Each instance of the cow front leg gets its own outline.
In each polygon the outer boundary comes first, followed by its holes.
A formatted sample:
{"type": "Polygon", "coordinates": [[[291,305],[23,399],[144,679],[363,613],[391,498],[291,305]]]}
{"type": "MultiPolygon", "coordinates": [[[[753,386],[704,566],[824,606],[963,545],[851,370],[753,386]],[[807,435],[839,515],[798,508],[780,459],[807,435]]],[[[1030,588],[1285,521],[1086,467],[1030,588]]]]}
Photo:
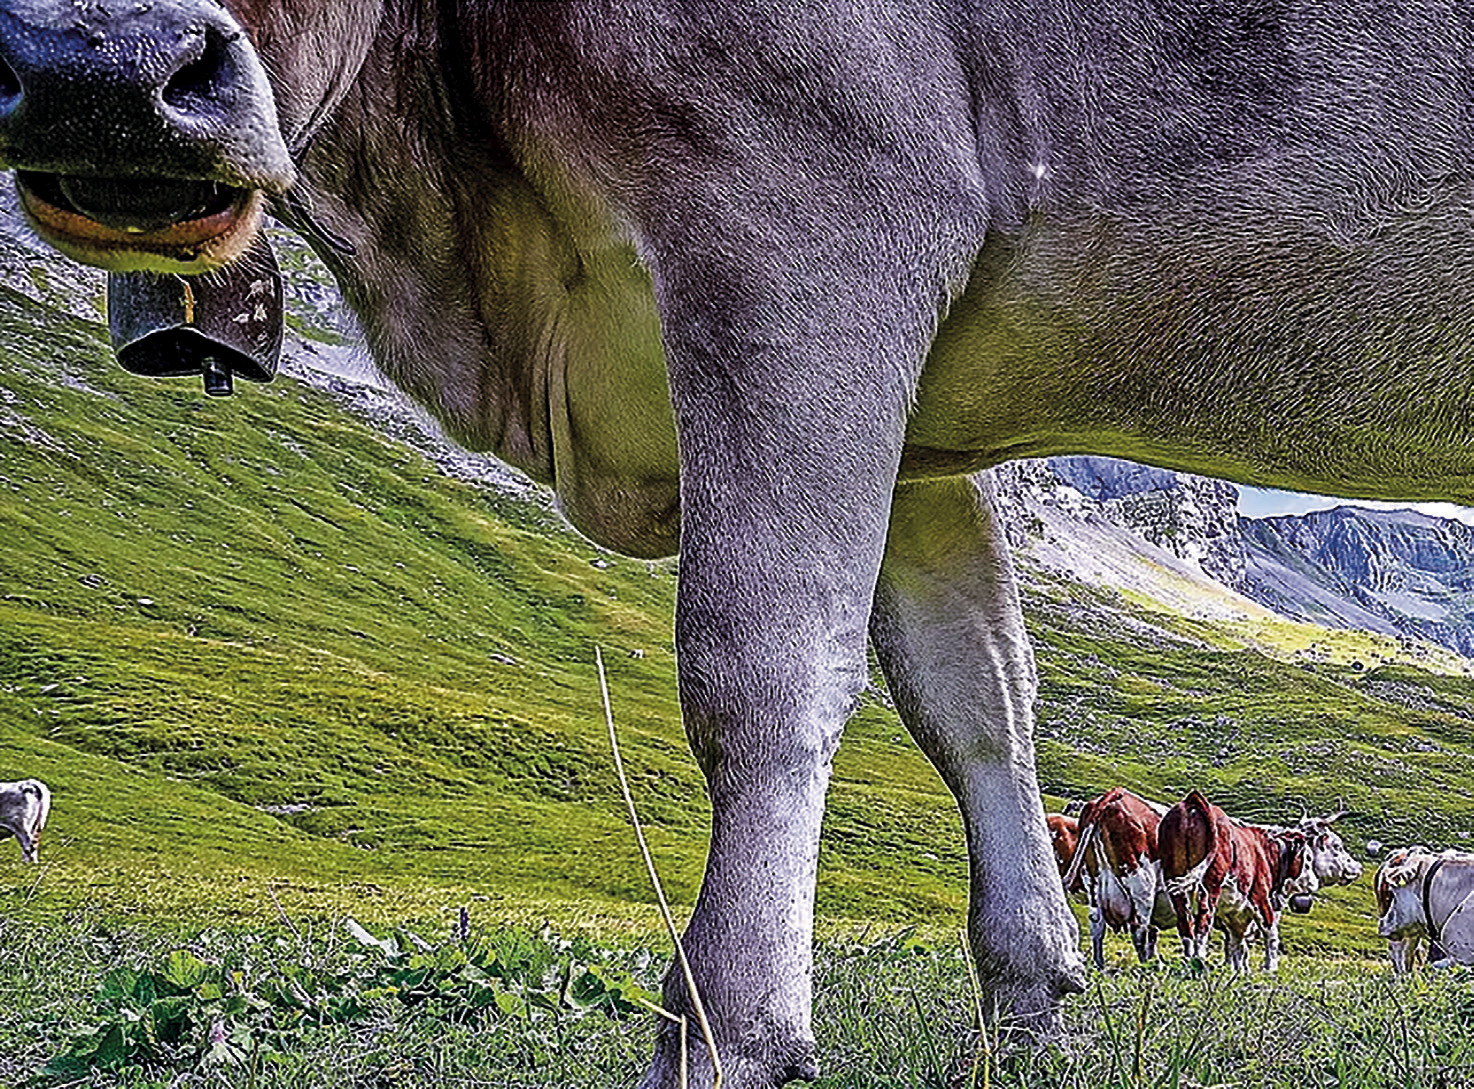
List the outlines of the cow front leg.
{"type": "MultiPolygon", "coordinates": [[[[751,318],[735,301],[693,312],[671,304],[665,328],[681,444],[681,562],[676,621],[680,693],[684,724],[711,800],[711,840],[702,886],[684,940],[702,1002],[711,1020],[727,1089],[766,1089],[818,1075],[811,1021],[813,924],[820,831],[833,754],[867,677],[866,632],[904,430],[906,391],[896,370],[890,390],[878,377],[854,383],[817,370],[829,357],[815,344],[809,357],[793,358],[791,344],[812,341],[811,327],[840,327],[836,318],[806,320],[803,330],[763,331],[762,320],[789,314],[777,303],[751,318]]],[[[679,1084],[680,1030],[666,1026],[643,1085],[648,1089],[672,1089],[679,1084]]],[[[687,1032],[691,1089],[712,1085],[714,1068],[694,1024],[687,1032]]],[[[684,980],[673,971],[664,985],[669,1010],[693,1013],[684,980]]],[[[704,269],[699,286],[709,302],[729,274],[704,269]]],[[[675,293],[680,279],[669,275],[662,288],[675,293]]],[[[835,366],[855,366],[854,358],[834,356],[835,366]]]]}
{"type": "MultiPolygon", "coordinates": [[[[1061,996],[1084,989],[1084,973],[1076,922],[1068,907],[1052,852],[1036,775],[1032,732],[1035,673],[1006,544],[993,509],[989,477],[905,483],[897,487],[871,622],[871,636],[903,721],[957,799],[966,833],[970,865],[969,936],[990,1009],[1012,1022],[1049,1030],[1056,1025],[1061,996]]],[[[1097,889],[1091,936],[1096,948],[1101,898],[1097,889]]]]}
{"type": "Polygon", "coordinates": [[[1146,963],[1151,959],[1155,941],[1155,931],[1148,926],[1134,926],[1132,932],[1133,945],[1137,955],[1139,963],[1146,963]]]}
{"type": "Polygon", "coordinates": [[[1248,970],[1249,947],[1247,932],[1235,924],[1231,923],[1224,927],[1224,953],[1227,964],[1236,974],[1247,974],[1248,970]]]}
{"type": "MultiPolygon", "coordinates": [[[[641,131],[660,140],[630,160],[633,200],[629,214],[650,269],[660,316],[680,453],[680,576],[676,631],[683,718],[711,791],[713,832],[705,879],[688,931],[688,950],[723,1052],[727,1089],[764,1089],[816,1073],[810,1019],[811,945],[818,838],[831,757],[866,677],[866,634],[911,404],[940,319],[966,285],[987,229],[986,205],[967,180],[909,168],[931,154],[911,146],[912,126],[889,126],[867,153],[846,126],[818,126],[789,96],[760,94],[717,110],[710,95],[732,84],[696,73],[686,113],[674,85],[661,84],[661,116],[641,131]],[[662,119],[678,114],[705,120],[671,129],[662,119]]],[[[673,1036],[665,1035],[646,1085],[675,1085],[673,1036]]],[[[722,7],[723,28],[769,19],[761,4],[722,7]]],[[[690,1084],[705,1089],[711,1071],[700,1065],[690,1084]]],[[[1063,905],[1057,868],[1049,861],[1053,889],[1063,905]]],[[[853,100],[854,117],[871,117],[870,107],[853,100]]],[[[1037,837],[1049,851],[1040,808],[1037,837]]]]}
{"type": "Polygon", "coordinates": [[[1263,927],[1264,939],[1265,971],[1271,973],[1277,972],[1280,954],[1281,944],[1277,917],[1263,927]]]}
{"type": "MultiPolygon", "coordinates": [[[[704,773],[712,809],[710,846],[702,886],[684,941],[704,1008],[712,1023],[727,1089],[764,1089],[818,1076],[811,1023],[813,922],[820,831],[834,751],[865,679],[865,615],[874,575],[828,559],[812,564],[762,548],[750,524],[706,542],[688,539],[683,552],[677,634],[683,714],[692,749],[704,773]]],[[[679,1029],[666,1028],[645,1086],[673,1089],[678,1082],[679,1029]]],[[[715,1073],[693,1019],[687,1038],[692,1087],[711,1085],[715,1073]]],[[[664,984],[668,1009],[694,1015],[684,979],[674,969],[664,984]]]]}

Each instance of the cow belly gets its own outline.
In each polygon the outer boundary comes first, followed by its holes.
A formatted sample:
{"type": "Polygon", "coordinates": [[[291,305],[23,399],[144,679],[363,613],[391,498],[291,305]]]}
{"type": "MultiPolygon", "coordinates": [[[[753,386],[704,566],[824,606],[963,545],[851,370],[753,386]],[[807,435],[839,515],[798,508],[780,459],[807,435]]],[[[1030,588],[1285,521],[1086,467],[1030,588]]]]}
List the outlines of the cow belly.
{"type": "MultiPolygon", "coordinates": [[[[1043,218],[1017,242],[989,241],[963,298],[952,307],[926,362],[908,429],[903,472],[923,477],[1023,457],[1080,453],[1107,454],[1194,473],[1304,491],[1451,498],[1474,469],[1461,426],[1439,427],[1426,391],[1444,383],[1428,361],[1465,358],[1468,344],[1444,316],[1474,314],[1474,289],[1455,278],[1414,287],[1380,282],[1399,257],[1373,241],[1352,260],[1312,234],[1300,239],[1294,256],[1267,242],[1285,220],[1285,209],[1241,207],[1215,222],[1210,249],[1175,204],[1141,209],[1130,231],[1108,213],[1063,212],[1043,218]],[[1386,421],[1380,449],[1347,421],[1349,405],[1359,418],[1386,421]],[[1304,329],[1338,330],[1322,350],[1306,355],[1304,329]],[[1420,436],[1417,459],[1391,456],[1413,434],[1420,436]],[[1298,380],[1265,387],[1256,374],[1294,373],[1298,380]],[[1428,298],[1398,298],[1422,290],[1428,298]]],[[[1450,196],[1452,223],[1467,220],[1466,194],[1450,196]]],[[[1423,235],[1398,241],[1434,247],[1439,240],[1423,235]]]]}
{"type": "Polygon", "coordinates": [[[1253,905],[1240,889],[1236,879],[1231,875],[1223,884],[1215,917],[1216,921],[1222,925],[1231,926],[1240,932],[1245,931],[1257,921],[1258,917],[1253,905]]]}
{"type": "Polygon", "coordinates": [[[1446,955],[1457,963],[1466,965],[1474,964],[1474,893],[1469,893],[1450,914],[1440,929],[1438,940],[1446,955]]]}

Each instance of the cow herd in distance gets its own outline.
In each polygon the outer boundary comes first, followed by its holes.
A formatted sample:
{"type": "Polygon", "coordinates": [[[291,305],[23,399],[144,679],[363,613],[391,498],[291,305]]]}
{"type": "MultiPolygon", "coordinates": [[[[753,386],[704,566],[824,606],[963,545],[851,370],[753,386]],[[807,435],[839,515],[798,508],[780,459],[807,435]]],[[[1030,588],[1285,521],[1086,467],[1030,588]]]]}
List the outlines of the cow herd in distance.
{"type": "MultiPolygon", "coordinates": [[[[1289,828],[1236,821],[1195,789],[1170,808],[1117,786],[1083,804],[1074,815],[1052,813],[1046,818],[1065,892],[1083,897],[1088,906],[1092,962],[1104,969],[1104,938],[1107,930],[1129,934],[1141,963],[1155,958],[1160,931],[1176,927],[1185,958],[1206,963],[1213,929],[1223,932],[1226,963],[1238,972],[1247,972],[1250,942],[1257,939],[1263,943],[1265,970],[1276,971],[1280,954],[1279,921],[1285,909],[1307,915],[1320,888],[1355,883],[1364,870],[1331,826],[1345,813],[1303,817],[1289,828]]],[[[1380,935],[1387,940],[1393,970],[1403,975],[1425,957],[1432,964],[1474,964],[1474,854],[1414,846],[1391,851],[1372,878],[1380,935]]],[[[40,841],[51,808],[51,792],[41,780],[31,778],[0,784],[0,839],[17,838],[23,862],[38,863],[40,841]]]]}
{"type": "MultiPolygon", "coordinates": [[[[1320,888],[1355,883],[1364,871],[1332,826],[1344,813],[1302,817],[1293,827],[1262,825],[1235,820],[1195,789],[1173,806],[1149,801],[1118,785],[1085,803],[1074,815],[1050,813],[1048,823],[1060,875],[1067,894],[1083,897],[1088,906],[1092,960],[1098,969],[1105,968],[1104,939],[1107,930],[1129,934],[1141,963],[1156,957],[1159,932],[1175,927],[1186,959],[1206,964],[1212,930],[1222,931],[1226,963],[1238,972],[1248,971],[1250,942],[1262,941],[1264,969],[1276,971],[1280,953],[1279,923],[1285,909],[1307,915],[1320,888]]],[[[1373,877],[1379,934],[1389,941],[1389,956],[1396,973],[1405,973],[1425,955],[1430,964],[1474,964],[1474,854],[1415,846],[1391,851],[1373,877]]]]}

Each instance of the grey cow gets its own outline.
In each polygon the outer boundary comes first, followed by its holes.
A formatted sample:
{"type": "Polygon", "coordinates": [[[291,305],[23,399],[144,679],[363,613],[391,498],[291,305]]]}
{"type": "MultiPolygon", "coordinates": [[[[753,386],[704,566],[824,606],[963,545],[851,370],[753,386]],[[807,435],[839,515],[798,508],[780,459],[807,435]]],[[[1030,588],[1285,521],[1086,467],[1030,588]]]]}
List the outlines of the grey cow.
{"type": "Polygon", "coordinates": [[[0,839],[15,837],[20,845],[23,862],[38,862],[40,841],[50,811],[51,795],[47,786],[38,779],[27,779],[16,782],[0,782],[0,839]]]}
{"type": "Polygon", "coordinates": [[[1449,849],[1436,854],[1421,847],[1413,847],[1391,854],[1378,873],[1379,934],[1389,940],[1389,952],[1396,972],[1408,972],[1422,943],[1428,943],[1430,963],[1474,964],[1474,854],[1449,849]]]}
{"type": "MultiPolygon", "coordinates": [[[[1445,0],[1287,0],[1274,4],[1192,0],[774,0],[746,4],[688,0],[156,0],[143,4],[0,0],[0,152],[37,232],[68,254],[116,270],[200,273],[247,251],[265,207],[302,229],[341,282],[381,368],[468,446],[492,452],[554,487],[570,520],[595,540],[638,556],[682,552],[676,631],[683,719],[713,803],[708,869],[685,938],[733,1089],[813,1076],[811,944],[819,834],[832,760],[874,646],[904,721],[959,801],[971,860],[969,931],[990,1008],[1046,1029],[1084,971],[1040,806],[1031,737],[1035,670],[984,469],[1011,457],[1097,452],[1269,486],[1397,498],[1474,498],[1474,129],[1474,8],[1445,0]]],[[[677,1080],[676,1029],[664,1030],[646,1086],[677,1080]]],[[[670,978],[666,1001],[690,1008],[679,978],[670,978]]],[[[714,1074],[696,1041],[695,1085],[714,1074]]]]}

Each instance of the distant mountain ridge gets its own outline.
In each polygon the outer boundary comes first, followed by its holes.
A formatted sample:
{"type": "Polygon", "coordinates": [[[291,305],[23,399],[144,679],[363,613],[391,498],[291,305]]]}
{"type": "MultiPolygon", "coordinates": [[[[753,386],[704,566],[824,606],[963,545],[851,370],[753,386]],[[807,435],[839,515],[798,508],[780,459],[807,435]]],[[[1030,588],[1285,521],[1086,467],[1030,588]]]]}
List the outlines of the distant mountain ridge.
{"type": "MultiPolygon", "coordinates": [[[[1338,629],[1359,629],[1391,636],[1421,638],[1474,658],[1474,529],[1457,520],[1433,517],[1413,510],[1386,510],[1347,506],[1300,515],[1252,519],[1237,514],[1237,488],[1225,482],[1103,458],[1069,457],[1014,464],[994,472],[1014,545],[1044,555],[1052,565],[1069,567],[1086,580],[1102,563],[1102,546],[1130,550],[1132,539],[1283,617],[1338,629]],[[1099,523],[1122,529],[1111,545],[1102,545],[1099,523]]],[[[1162,556],[1145,557],[1160,565],[1162,556]]]]}
{"type": "Polygon", "coordinates": [[[1242,520],[1241,527],[1250,561],[1247,584],[1251,596],[1284,615],[1331,627],[1355,627],[1392,634],[1414,634],[1474,658],[1474,530],[1457,520],[1434,518],[1409,510],[1388,511],[1341,507],[1298,516],[1242,520]]]}

